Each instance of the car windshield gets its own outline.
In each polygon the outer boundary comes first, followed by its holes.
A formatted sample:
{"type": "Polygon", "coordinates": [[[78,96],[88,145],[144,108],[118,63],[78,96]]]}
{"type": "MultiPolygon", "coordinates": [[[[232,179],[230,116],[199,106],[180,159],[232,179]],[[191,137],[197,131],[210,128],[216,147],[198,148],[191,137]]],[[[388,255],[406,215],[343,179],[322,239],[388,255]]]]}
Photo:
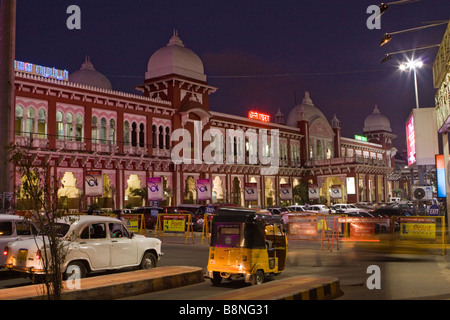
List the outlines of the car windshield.
{"type": "Polygon", "coordinates": [[[46,225],[43,230],[38,234],[43,235],[49,235],[49,233],[54,232],[56,233],[57,237],[63,237],[66,235],[70,228],[70,225],[66,223],[56,223],[53,228],[50,228],[50,225],[46,225]]]}

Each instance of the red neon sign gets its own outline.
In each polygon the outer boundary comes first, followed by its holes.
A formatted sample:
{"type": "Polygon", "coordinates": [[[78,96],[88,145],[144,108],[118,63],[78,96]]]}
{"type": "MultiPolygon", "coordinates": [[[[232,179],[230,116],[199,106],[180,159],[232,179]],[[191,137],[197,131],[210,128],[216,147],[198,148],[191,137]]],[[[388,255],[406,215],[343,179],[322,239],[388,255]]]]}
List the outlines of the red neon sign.
{"type": "Polygon", "coordinates": [[[248,116],[250,119],[254,119],[259,120],[265,122],[270,122],[270,115],[265,114],[254,111],[250,111],[248,115],[248,116]]]}

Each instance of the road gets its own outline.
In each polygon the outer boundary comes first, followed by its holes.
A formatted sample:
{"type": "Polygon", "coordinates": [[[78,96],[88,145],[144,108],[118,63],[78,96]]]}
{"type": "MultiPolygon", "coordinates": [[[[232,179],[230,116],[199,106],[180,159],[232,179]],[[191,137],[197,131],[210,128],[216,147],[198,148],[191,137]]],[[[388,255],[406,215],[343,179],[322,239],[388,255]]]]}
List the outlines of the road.
{"type": "MultiPolygon", "coordinates": [[[[375,244],[369,247],[350,244],[342,244],[339,250],[321,250],[320,244],[311,242],[290,241],[286,269],[281,275],[268,280],[273,281],[299,275],[310,276],[336,277],[340,280],[340,284],[343,295],[336,300],[369,300],[416,299],[425,300],[450,299],[450,255],[442,256],[440,251],[413,253],[397,253],[378,251],[375,244]],[[368,285],[375,283],[370,277],[375,273],[368,271],[369,266],[379,266],[380,288],[369,289],[368,285]]],[[[127,299],[140,300],[197,300],[246,286],[243,281],[224,281],[220,287],[212,286],[207,278],[204,283],[159,292],[130,297],[127,299]]],[[[179,244],[166,242],[162,245],[165,255],[158,265],[189,265],[202,267],[206,271],[209,244],[179,244]]]]}
{"type": "MultiPolygon", "coordinates": [[[[450,255],[442,256],[438,250],[432,253],[410,254],[404,254],[378,251],[376,245],[369,247],[364,247],[346,243],[340,246],[340,250],[334,249],[332,253],[326,248],[322,251],[318,243],[310,242],[290,241],[286,269],[281,275],[268,279],[268,281],[275,281],[298,275],[334,277],[339,279],[343,295],[336,300],[380,300],[403,299],[437,300],[450,299],[450,255]],[[380,288],[369,289],[367,285],[368,280],[373,274],[368,272],[369,266],[379,266],[380,288]]],[[[212,286],[207,278],[203,283],[164,291],[129,297],[128,300],[198,300],[247,286],[243,281],[225,281],[219,286],[212,286]]],[[[164,257],[159,261],[159,266],[173,266],[177,265],[198,266],[206,270],[209,246],[206,242],[202,245],[200,239],[196,239],[195,244],[184,244],[184,239],[174,239],[166,238],[163,243],[164,257]]],[[[25,285],[32,283],[27,279],[3,277],[0,280],[0,288],[25,285]]],[[[369,281],[369,285],[374,282],[369,281]]]]}

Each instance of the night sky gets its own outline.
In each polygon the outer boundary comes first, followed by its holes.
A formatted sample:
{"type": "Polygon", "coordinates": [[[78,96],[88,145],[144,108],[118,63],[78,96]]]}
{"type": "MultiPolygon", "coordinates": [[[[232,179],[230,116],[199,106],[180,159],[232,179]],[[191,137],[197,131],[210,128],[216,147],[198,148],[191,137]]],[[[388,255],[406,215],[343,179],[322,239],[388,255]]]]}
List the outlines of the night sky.
{"type": "Polygon", "coordinates": [[[424,22],[450,19],[450,0],[424,0],[406,4],[393,5],[381,16],[381,29],[368,30],[366,23],[370,16],[366,11],[369,5],[380,4],[372,0],[279,0],[275,1],[259,0],[196,0],[94,0],[43,0],[37,1],[17,0],[16,59],[75,72],[79,68],[88,54],[96,69],[107,76],[115,90],[141,94],[133,88],[143,82],[149,58],[157,50],[166,45],[176,28],[185,46],[198,54],[203,61],[209,84],[220,89],[210,98],[210,110],[245,116],[251,108],[274,115],[279,107],[286,117],[297,100],[299,104],[307,90],[313,101],[329,120],[336,114],[341,122],[343,136],[349,137],[362,132],[365,117],[373,111],[375,105],[390,119],[393,132],[398,135],[395,143],[400,150],[405,147],[405,121],[415,105],[413,74],[399,71],[397,65],[406,58],[421,57],[425,65],[418,73],[420,107],[434,107],[434,90],[432,79],[432,67],[438,48],[391,56],[393,60],[380,64],[384,54],[440,43],[447,25],[395,35],[390,43],[380,48],[379,43],[384,33],[422,26],[424,22]],[[65,24],[70,15],[66,13],[68,5],[78,5],[81,10],[81,30],[69,30],[65,24]]]}

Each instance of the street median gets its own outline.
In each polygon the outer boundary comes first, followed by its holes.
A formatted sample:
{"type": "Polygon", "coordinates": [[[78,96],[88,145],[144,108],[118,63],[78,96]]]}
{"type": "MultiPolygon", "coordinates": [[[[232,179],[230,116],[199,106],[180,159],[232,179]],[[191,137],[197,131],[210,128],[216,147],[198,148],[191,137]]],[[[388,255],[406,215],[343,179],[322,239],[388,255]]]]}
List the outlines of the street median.
{"type": "MultiPolygon", "coordinates": [[[[85,278],[81,279],[78,286],[74,286],[73,283],[65,282],[62,297],[65,300],[110,300],[169,289],[194,284],[199,283],[204,281],[203,271],[201,267],[178,266],[160,267],[148,270],[140,270],[128,272],[123,272],[85,278]],[[76,287],[71,289],[68,287],[76,287]]],[[[44,284],[37,284],[28,286],[22,287],[4,289],[0,290],[0,300],[39,300],[46,299],[45,288],[44,284]]]]}

